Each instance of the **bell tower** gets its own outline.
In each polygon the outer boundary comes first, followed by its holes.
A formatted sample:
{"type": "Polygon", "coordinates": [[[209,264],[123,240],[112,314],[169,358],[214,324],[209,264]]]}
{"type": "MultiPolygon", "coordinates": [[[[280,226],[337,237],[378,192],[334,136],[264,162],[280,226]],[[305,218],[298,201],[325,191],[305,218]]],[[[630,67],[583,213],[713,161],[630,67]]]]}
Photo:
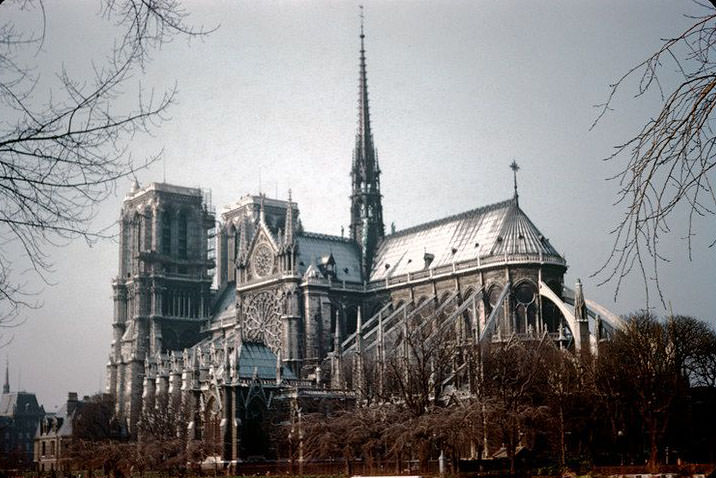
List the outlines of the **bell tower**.
{"type": "Polygon", "coordinates": [[[209,317],[213,263],[209,246],[215,221],[213,210],[202,190],[155,182],[141,189],[137,182],[124,200],[119,223],[119,271],[112,283],[114,292],[113,337],[107,369],[107,392],[114,396],[117,414],[123,419],[129,433],[134,435],[140,412],[145,365],[173,351],[179,351],[196,343],[200,337],[200,327],[209,317]]]}
{"type": "Polygon", "coordinates": [[[363,12],[361,6],[360,61],[358,115],[358,121],[351,173],[352,183],[350,237],[360,246],[361,256],[361,266],[363,277],[367,278],[370,273],[374,253],[378,242],[384,235],[384,229],[382,205],[380,189],[380,168],[371,130],[370,121],[364,41],[363,12]]]}

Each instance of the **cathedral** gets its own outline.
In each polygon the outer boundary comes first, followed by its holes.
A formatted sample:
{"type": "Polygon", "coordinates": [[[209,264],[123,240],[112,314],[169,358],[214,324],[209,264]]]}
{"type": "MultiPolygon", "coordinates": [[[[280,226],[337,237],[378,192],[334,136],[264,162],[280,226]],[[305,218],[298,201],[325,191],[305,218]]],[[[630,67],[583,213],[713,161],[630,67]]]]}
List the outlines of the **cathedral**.
{"type": "Polygon", "coordinates": [[[597,350],[598,343],[621,324],[619,317],[584,297],[579,281],[573,291],[563,283],[568,263],[521,209],[515,176],[514,194],[506,200],[388,234],[384,228],[379,164],[371,130],[363,33],[361,26],[358,119],[351,168],[350,223],[347,238],[304,231],[297,202],[258,195],[245,195],[217,218],[203,190],[161,183],[133,187],[125,198],[120,217],[119,269],[112,283],[114,294],[113,338],[107,369],[107,391],[115,397],[117,413],[131,435],[136,435],[143,411],[180,402],[189,411],[188,426],[191,437],[211,440],[224,461],[265,454],[265,445],[267,413],[272,407],[290,409],[291,400],[359,400],[369,387],[381,387],[381,382],[365,380],[365,362],[381,365],[395,350],[411,317],[440,317],[440,327],[453,327],[464,343],[499,341],[516,336],[526,340],[546,337],[575,350],[597,350]]]}

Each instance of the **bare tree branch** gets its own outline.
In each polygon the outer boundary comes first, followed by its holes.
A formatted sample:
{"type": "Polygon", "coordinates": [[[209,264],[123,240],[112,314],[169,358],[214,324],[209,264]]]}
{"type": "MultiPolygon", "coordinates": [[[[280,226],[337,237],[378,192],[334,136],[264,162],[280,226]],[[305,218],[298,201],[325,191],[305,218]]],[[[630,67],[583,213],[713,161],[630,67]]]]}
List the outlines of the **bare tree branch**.
{"type": "MultiPolygon", "coordinates": [[[[46,17],[43,1],[17,0],[2,3],[1,10],[7,13],[13,8],[41,16],[41,32],[20,32],[11,19],[0,25],[0,151],[0,243],[4,246],[19,245],[31,270],[47,284],[52,265],[46,251],[48,246],[65,244],[71,239],[82,238],[90,243],[107,236],[107,232],[93,229],[90,224],[100,202],[115,192],[117,179],[134,176],[137,171],[157,161],[159,154],[136,160],[129,150],[128,143],[136,134],[147,133],[168,119],[165,113],[175,99],[176,87],[159,93],[139,87],[134,107],[126,108],[120,100],[132,86],[155,50],[178,35],[190,38],[205,35],[209,31],[186,24],[187,13],[178,0],[102,0],[102,18],[116,26],[119,35],[104,64],[93,64],[89,76],[77,78],[63,68],[56,75],[55,85],[45,103],[37,100],[37,86],[40,78],[33,65],[26,64],[26,48],[41,47],[45,34],[46,17]]],[[[18,260],[0,252],[0,321],[11,323],[23,307],[38,305],[33,294],[20,280],[13,266],[18,260]]]]}
{"type": "Polygon", "coordinates": [[[708,11],[702,16],[693,18],[695,23],[675,38],[665,39],[660,49],[627,72],[612,85],[606,102],[600,106],[593,127],[611,110],[618,90],[625,87],[627,80],[637,77],[637,98],[656,88],[664,101],[657,116],[649,120],[635,136],[616,148],[607,160],[623,160],[617,174],[612,177],[620,186],[616,203],[623,208],[624,214],[613,230],[613,241],[610,255],[595,275],[601,277],[601,283],[615,282],[615,299],[623,282],[633,271],[641,275],[648,306],[651,284],[655,285],[659,300],[666,306],[659,275],[660,266],[669,259],[661,253],[660,242],[671,230],[669,221],[686,209],[688,218],[684,237],[690,259],[698,218],[716,214],[716,199],[712,184],[716,160],[714,154],[713,110],[716,103],[716,62],[713,57],[716,40],[716,9],[710,5],[698,4],[708,11]],[[673,68],[682,79],[670,94],[665,94],[659,75],[673,68]]]}

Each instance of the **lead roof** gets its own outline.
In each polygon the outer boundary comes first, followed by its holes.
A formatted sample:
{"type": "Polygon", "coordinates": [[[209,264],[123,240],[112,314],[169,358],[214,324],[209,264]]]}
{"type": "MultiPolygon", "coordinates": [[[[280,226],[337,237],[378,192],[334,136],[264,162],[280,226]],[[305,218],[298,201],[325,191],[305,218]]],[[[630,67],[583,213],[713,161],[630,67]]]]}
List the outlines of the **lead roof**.
{"type": "Polygon", "coordinates": [[[44,413],[44,411],[38,404],[35,394],[26,392],[11,392],[3,394],[0,398],[0,416],[16,417],[22,415],[40,415],[44,413]]]}
{"type": "Polygon", "coordinates": [[[335,236],[304,232],[296,237],[298,248],[297,269],[302,276],[313,262],[320,263],[322,258],[328,258],[332,253],[335,263],[336,280],[361,283],[360,258],[360,253],[356,243],[348,239],[335,236]]]}
{"type": "Polygon", "coordinates": [[[556,250],[519,207],[515,198],[403,230],[385,237],[380,243],[376,253],[370,280],[383,280],[390,277],[426,270],[425,255],[433,255],[428,268],[436,268],[462,262],[496,256],[512,256],[520,254],[538,255],[563,260],[556,250]]]}

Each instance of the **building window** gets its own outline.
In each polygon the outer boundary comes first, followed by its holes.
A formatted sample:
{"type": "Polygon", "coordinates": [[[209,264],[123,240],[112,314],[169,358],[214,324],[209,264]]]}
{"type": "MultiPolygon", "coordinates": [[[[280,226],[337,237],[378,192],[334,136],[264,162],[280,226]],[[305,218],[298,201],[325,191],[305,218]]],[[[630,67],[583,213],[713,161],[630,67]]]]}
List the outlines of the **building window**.
{"type": "Polygon", "coordinates": [[[162,254],[169,255],[171,254],[171,220],[169,211],[163,211],[161,217],[161,250],[162,254]]]}
{"type": "Polygon", "coordinates": [[[131,258],[132,256],[130,244],[131,238],[131,230],[129,220],[123,222],[122,227],[122,250],[123,268],[122,272],[125,274],[129,274],[131,267],[131,258]]]}
{"type": "Polygon", "coordinates": [[[138,213],[134,219],[134,224],[136,236],[135,239],[135,247],[134,251],[139,252],[143,250],[143,223],[142,218],[138,213]]]}

